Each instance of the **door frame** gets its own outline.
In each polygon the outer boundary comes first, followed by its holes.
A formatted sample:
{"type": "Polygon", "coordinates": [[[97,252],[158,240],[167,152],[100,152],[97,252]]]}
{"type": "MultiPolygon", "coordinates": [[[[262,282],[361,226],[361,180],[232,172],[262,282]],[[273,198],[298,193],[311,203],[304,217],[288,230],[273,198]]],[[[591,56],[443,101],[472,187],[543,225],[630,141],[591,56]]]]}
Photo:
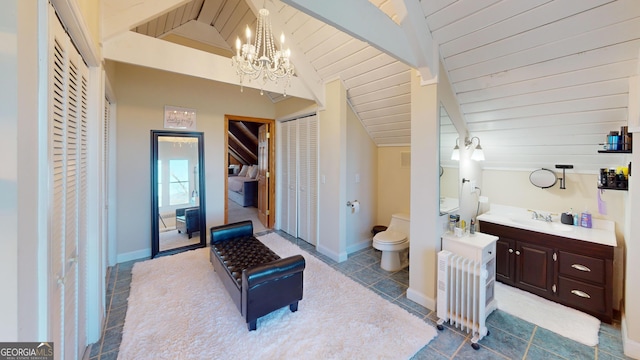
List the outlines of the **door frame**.
{"type": "MultiPolygon", "coordinates": [[[[269,125],[269,162],[268,166],[269,178],[268,201],[269,207],[268,224],[264,225],[269,229],[273,229],[275,224],[276,210],[276,188],[275,155],[276,123],[275,119],[248,117],[225,114],[224,119],[224,137],[225,141],[224,146],[224,174],[225,180],[228,176],[228,169],[229,165],[228,158],[229,154],[228,147],[228,133],[230,121],[239,121],[259,123],[269,125]]],[[[224,224],[228,223],[228,181],[224,181],[224,224]]]]}

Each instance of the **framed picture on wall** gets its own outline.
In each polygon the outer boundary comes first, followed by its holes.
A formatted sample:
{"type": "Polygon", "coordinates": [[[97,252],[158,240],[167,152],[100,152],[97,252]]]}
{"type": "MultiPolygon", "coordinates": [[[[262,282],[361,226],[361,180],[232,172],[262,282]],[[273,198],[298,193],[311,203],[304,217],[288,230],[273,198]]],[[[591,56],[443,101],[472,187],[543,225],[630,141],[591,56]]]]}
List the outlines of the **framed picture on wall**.
{"type": "Polygon", "coordinates": [[[192,130],[196,130],[196,110],[187,108],[165,105],[164,110],[164,128],[175,129],[192,130]]]}

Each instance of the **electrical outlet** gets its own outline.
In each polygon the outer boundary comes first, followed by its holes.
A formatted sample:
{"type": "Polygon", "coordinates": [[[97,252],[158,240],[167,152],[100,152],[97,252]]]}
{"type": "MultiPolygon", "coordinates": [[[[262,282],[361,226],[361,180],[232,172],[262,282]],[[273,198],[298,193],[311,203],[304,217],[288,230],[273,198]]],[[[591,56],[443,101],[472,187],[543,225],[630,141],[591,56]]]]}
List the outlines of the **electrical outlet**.
{"type": "Polygon", "coordinates": [[[476,188],[476,180],[470,180],[470,193],[474,193],[476,188]]]}

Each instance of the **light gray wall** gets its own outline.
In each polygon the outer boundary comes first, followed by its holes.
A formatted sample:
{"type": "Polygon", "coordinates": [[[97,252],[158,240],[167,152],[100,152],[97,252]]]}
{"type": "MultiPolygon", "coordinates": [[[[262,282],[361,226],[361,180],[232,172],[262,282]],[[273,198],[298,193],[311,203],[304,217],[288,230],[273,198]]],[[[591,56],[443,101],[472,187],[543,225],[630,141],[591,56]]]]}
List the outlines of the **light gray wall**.
{"type": "Polygon", "coordinates": [[[110,79],[117,97],[116,169],[117,173],[117,243],[118,262],[150,256],[151,243],[151,221],[150,129],[163,129],[164,105],[197,109],[197,131],[204,132],[207,228],[224,222],[224,184],[226,180],[224,118],[225,114],[252,117],[275,118],[275,106],[257,90],[246,88],[241,93],[238,87],[183,75],[119,63],[114,67],[108,66],[110,79]]]}
{"type": "Polygon", "coordinates": [[[356,213],[347,207],[347,220],[347,252],[350,253],[370,246],[372,238],[371,230],[374,224],[377,208],[377,147],[362,125],[360,121],[349,106],[347,113],[347,133],[346,152],[347,160],[346,175],[347,197],[348,201],[359,200],[360,210],[356,213]]]}

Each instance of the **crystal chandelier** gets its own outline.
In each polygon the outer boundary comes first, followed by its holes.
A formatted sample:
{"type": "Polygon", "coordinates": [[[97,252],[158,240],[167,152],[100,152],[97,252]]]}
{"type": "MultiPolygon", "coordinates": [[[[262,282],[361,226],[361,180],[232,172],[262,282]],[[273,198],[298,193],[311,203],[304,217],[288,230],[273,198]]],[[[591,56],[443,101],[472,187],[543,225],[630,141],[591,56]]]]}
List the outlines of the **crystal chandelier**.
{"type": "Polygon", "coordinates": [[[280,38],[280,50],[276,50],[272,33],[271,24],[269,17],[269,12],[266,8],[259,9],[259,15],[257,21],[255,42],[251,45],[251,31],[247,25],[246,31],[246,44],[242,44],[239,36],[236,41],[236,55],[232,57],[232,64],[235,68],[240,80],[241,90],[245,76],[249,77],[249,81],[259,79],[262,81],[261,88],[261,95],[263,94],[262,87],[266,84],[268,80],[276,82],[281,78],[285,78],[284,94],[286,97],[286,89],[290,84],[291,77],[294,75],[294,68],[290,61],[290,49],[284,50],[284,33],[280,38]]]}

